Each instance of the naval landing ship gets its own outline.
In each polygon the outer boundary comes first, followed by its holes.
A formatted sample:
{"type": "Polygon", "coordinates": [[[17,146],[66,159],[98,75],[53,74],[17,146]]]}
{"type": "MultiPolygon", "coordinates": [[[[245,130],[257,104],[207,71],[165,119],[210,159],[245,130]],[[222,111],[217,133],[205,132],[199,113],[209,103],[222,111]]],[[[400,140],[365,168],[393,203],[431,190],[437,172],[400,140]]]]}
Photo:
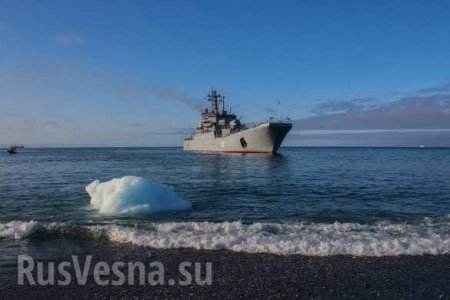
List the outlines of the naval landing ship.
{"type": "Polygon", "coordinates": [[[207,95],[206,100],[211,102],[211,107],[202,111],[201,117],[197,128],[193,131],[192,135],[184,140],[183,149],[189,151],[215,152],[228,153],[260,153],[275,154],[278,150],[284,138],[292,127],[292,123],[288,119],[284,120],[271,118],[270,120],[253,126],[248,126],[241,123],[239,118],[230,111],[226,111],[224,97],[214,90],[207,95]]]}

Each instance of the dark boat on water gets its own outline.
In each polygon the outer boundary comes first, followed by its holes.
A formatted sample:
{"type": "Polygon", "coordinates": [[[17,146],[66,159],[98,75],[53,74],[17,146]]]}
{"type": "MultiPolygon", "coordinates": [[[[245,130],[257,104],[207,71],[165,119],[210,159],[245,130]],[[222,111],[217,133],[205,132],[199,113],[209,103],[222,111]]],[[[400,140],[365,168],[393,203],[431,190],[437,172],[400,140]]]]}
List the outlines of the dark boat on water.
{"type": "Polygon", "coordinates": [[[15,154],[19,153],[17,151],[18,148],[24,148],[24,146],[22,145],[16,145],[14,146],[9,147],[11,148],[6,149],[6,152],[10,154],[15,154]]]}

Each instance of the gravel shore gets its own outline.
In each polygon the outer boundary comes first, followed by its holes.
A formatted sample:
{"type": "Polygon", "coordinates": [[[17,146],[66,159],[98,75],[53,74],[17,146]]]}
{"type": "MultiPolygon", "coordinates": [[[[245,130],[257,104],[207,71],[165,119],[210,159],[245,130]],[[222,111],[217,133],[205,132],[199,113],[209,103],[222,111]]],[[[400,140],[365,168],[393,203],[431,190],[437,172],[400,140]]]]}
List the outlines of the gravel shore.
{"type": "Polygon", "coordinates": [[[98,286],[94,280],[92,267],[86,285],[78,285],[74,279],[68,286],[48,285],[17,285],[17,260],[3,255],[0,270],[0,298],[5,299],[170,299],[176,298],[211,299],[361,299],[450,299],[450,255],[430,256],[357,257],[343,256],[314,257],[297,255],[289,256],[280,256],[268,254],[258,254],[238,253],[225,250],[215,251],[200,251],[188,249],[160,250],[114,243],[104,240],[74,240],[58,238],[41,241],[28,241],[4,246],[14,250],[16,254],[26,254],[31,256],[37,261],[50,262],[72,261],[71,255],[78,255],[82,263],[87,255],[93,255],[92,265],[103,260],[111,265],[114,261],[133,262],[140,261],[147,265],[156,260],[164,265],[164,285],[152,286],[126,283],[120,286],[98,286]],[[206,262],[212,262],[212,283],[201,286],[195,283],[188,286],[181,286],[177,283],[184,278],[179,271],[179,264],[184,261],[200,262],[204,273],[206,262]],[[175,285],[168,285],[169,279],[175,279],[175,285]]]}

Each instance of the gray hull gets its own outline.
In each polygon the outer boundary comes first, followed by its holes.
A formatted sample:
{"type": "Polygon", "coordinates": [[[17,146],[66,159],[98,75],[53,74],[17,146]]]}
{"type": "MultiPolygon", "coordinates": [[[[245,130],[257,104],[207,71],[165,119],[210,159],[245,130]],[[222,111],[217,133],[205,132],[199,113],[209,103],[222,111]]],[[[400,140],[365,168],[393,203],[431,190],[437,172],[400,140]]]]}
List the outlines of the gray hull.
{"type": "Polygon", "coordinates": [[[184,140],[183,149],[189,151],[219,152],[226,153],[269,153],[273,154],[277,152],[286,135],[292,127],[293,124],[281,122],[267,122],[258,126],[239,131],[226,136],[227,137],[215,137],[213,132],[208,132],[199,134],[195,134],[192,138],[184,140]]]}

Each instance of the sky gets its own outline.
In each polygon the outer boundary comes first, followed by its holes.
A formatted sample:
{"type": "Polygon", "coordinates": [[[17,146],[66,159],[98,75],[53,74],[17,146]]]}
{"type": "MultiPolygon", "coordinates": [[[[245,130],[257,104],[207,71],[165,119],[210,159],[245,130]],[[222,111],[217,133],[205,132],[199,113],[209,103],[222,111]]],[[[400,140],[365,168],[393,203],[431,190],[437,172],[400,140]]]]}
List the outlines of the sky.
{"type": "Polygon", "coordinates": [[[33,146],[178,146],[197,123],[204,96],[213,87],[226,96],[227,105],[246,122],[256,122],[277,114],[279,101],[282,115],[293,120],[294,128],[287,138],[285,145],[300,146],[450,146],[450,0],[421,1],[416,0],[338,1],[331,0],[297,1],[156,1],[68,0],[54,1],[0,0],[0,147],[17,143],[33,146]]]}

